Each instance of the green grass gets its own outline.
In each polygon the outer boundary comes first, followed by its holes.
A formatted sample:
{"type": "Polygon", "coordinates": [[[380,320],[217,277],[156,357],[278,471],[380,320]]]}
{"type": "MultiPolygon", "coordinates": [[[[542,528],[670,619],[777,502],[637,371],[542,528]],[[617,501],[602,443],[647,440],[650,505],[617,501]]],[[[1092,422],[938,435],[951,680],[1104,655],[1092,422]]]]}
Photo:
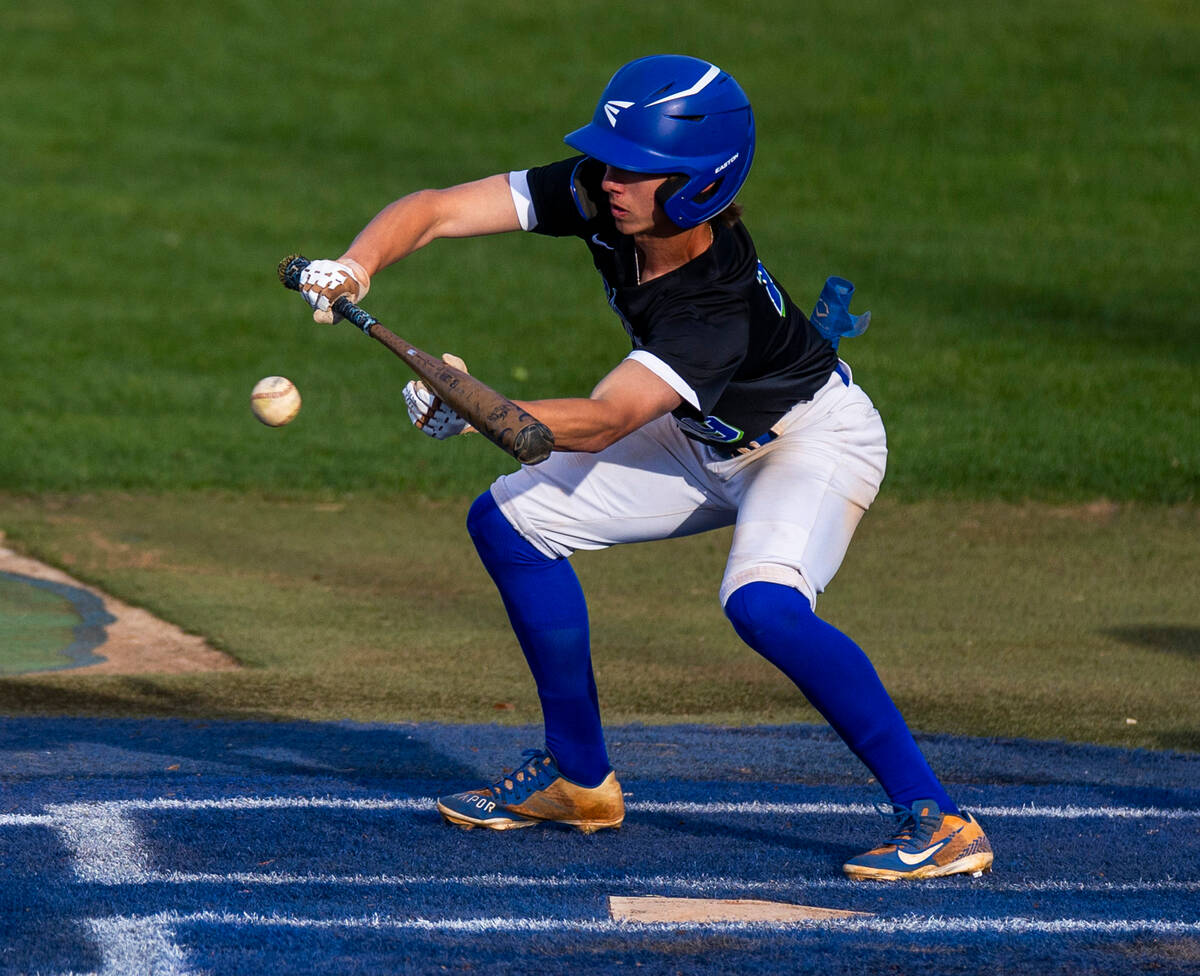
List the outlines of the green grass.
{"type": "MultiPolygon", "coordinates": [[[[402,4],[352,1],[330,11],[255,3],[46,3],[0,12],[10,46],[0,70],[7,108],[0,122],[0,231],[10,244],[9,290],[22,298],[3,326],[8,370],[0,406],[0,489],[15,491],[246,489],[293,493],[468,494],[508,463],[484,444],[435,445],[411,434],[399,398],[406,372],[383,350],[347,329],[317,329],[273,275],[283,254],[336,255],[374,212],[400,193],[557,158],[563,134],[587,118],[602,84],[621,60],[651,51],[684,49],[713,58],[737,74],[757,105],[761,145],[743,200],[766,263],[803,305],[833,272],[857,282],[856,307],[874,311],[871,333],[842,347],[887,420],[894,454],[888,488],[894,498],[1116,499],[1174,503],[1195,498],[1200,469],[1198,364],[1200,145],[1194,63],[1200,16],[1192,3],[1113,1],[895,6],[884,2],[716,4],[631,9],[595,2],[402,4]],[[306,409],[288,431],[260,430],[246,408],[252,383],[275,372],[296,380],[306,409]]],[[[439,244],[377,278],[368,306],[397,332],[434,352],[457,351],[491,384],[520,397],[586,393],[627,348],[581,246],[520,236],[439,244]]]]}
{"type": "MultiPolygon", "coordinates": [[[[6,240],[0,447],[0,524],[20,545],[214,640],[246,664],[238,673],[130,679],[66,674],[0,681],[0,711],[535,721],[533,693],[493,594],[460,529],[465,502],[512,463],[479,437],[438,444],[411,431],[399,394],[408,374],[388,352],[348,328],[318,328],[273,272],[282,255],[335,256],[378,209],[403,192],[553,160],[621,61],[659,50],[710,57],[737,75],[757,107],[759,154],[741,200],[765,263],[803,306],[833,273],[856,282],[855,311],[873,310],[871,332],[841,347],[889,427],[889,479],[822,611],[863,643],[917,728],[1198,749],[1196,699],[1200,365],[1200,113],[1195,68],[1200,8],[1183,0],[1088,0],[895,4],[879,0],[627,6],[590,0],[410,3],[348,0],[335,8],[238,0],[191,5],[122,0],[97,5],[45,0],[0,8],[6,55],[0,61],[0,235],[6,240]],[[306,403],[295,424],[269,431],[250,417],[249,390],[269,373],[292,377],[306,403]]],[[[376,278],[366,305],[395,331],[432,352],[456,351],[489,383],[519,398],[585,394],[628,348],[582,246],[519,235],[436,244],[376,278]]],[[[609,720],[779,721],[814,718],[783,680],[734,641],[712,594],[723,556],[721,536],[577,558],[593,603],[598,662],[609,720]]]]}
{"type": "MultiPolygon", "coordinates": [[[[210,638],[244,662],[243,670],[202,675],[117,677],[61,674],[0,680],[0,711],[288,718],[537,722],[535,691],[494,590],[464,535],[465,502],[361,499],[339,504],[254,499],[250,497],[101,495],[34,501],[0,497],[0,520],[22,546],[210,638]]],[[[821,614],[854,636],[867,650],[909,721],[918,729],[1200,750],[1200,638],[1193,581],[1200,575],[1200,512],[1195,507],[1006,505],[930,502],[917,505],[883,504],[869,514],[838,578],[819,604],[821,614]]],[[[684,540],[576,555],[575,561],[592,609],[595,666],[607,721],[819,722],[790,683],[736,639],[715,596],[729,540],[722,532],[684,540]]]]}

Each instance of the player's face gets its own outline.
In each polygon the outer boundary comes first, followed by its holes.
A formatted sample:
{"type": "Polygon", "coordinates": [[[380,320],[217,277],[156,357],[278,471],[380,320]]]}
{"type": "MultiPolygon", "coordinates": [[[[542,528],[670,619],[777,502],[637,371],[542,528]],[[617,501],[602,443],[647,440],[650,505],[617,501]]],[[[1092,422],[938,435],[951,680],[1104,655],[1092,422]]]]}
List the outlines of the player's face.
{"type": "Polygon", "coordinates": [[[638,173],[606,165],[605,175],[600,188],[608,195],[610,208],[617,230],[626,235],[631,235],[658,232],[670,233],[677,230],[656,202],[656,192],[669,177],[661,175],[638,173]]]}

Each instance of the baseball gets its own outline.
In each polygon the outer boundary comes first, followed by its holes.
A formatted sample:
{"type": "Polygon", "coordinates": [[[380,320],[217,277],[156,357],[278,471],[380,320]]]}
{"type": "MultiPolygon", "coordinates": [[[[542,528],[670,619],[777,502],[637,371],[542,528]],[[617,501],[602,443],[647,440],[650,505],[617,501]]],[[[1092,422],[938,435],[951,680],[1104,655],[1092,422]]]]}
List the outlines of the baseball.
{"type": "Polygon", "coordinates": [[[251,409],[259,421],[268,426],[279,427],[290,423],[297,415],[301,406],[301,397],[295,385],[287,378],[280,376],[269,376],[260,380],[254,387],[251,394],[251,409]]]}

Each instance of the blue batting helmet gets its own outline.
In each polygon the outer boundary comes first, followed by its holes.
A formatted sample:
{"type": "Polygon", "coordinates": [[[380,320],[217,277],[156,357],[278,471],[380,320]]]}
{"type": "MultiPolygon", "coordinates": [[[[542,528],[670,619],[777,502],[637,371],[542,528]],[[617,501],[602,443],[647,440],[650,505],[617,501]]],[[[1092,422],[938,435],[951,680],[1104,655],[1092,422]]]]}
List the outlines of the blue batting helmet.
{"type": "Polygon", "coordinates": [[[755,148],[755,123],[749,100],[737,82],[727,73],[703,60],[679,55],[656,55],[631,61],[616,72],[602,94],[590,123],[564,137],[567,144],[602,163],[634,172],[683,175],[687,180],[662,203],[667,216],[681,228],[693,227],[717,215],[731,203],[748,175],[755,148]]]}

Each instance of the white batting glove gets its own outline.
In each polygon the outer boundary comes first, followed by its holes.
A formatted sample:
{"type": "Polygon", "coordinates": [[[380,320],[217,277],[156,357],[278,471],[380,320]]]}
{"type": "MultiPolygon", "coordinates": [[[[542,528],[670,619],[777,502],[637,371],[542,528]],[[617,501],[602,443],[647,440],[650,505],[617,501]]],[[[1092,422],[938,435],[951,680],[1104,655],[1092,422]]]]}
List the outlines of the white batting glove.
{"type": "MultiPolygon", "coordinates": [[[[407,383],[403,391],[406,406],[412,423],[425,434],[439,440],[458,435],[469,429],[468,422],[448,406],[420,380],[414,380],[407,383]]],[[[442,359],[451,366],[466,372],[465,362],[452,354],[444,354],[442,359]]]]}
{"type": "Polygon", "coordinates": [[[324,324],[334,324],[343,317],[332,310],[332,304],[344,295],[355,303],[361,300],[369,291],[370,279],[364,268],[356,261],[313,260],[300,274],[300,293],[313,309],[314,321],[324,324]]]}

